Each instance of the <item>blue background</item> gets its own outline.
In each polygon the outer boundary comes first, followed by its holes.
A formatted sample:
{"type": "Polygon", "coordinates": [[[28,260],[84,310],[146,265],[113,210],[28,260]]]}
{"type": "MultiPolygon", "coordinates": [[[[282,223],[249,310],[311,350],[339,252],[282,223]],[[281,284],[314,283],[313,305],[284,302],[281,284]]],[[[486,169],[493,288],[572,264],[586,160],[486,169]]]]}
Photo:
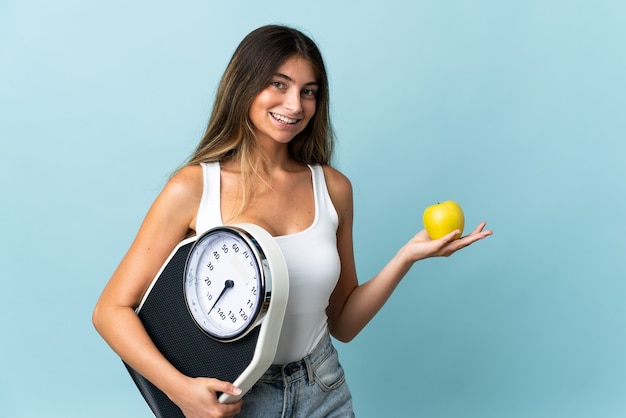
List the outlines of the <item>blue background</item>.
{"type": "Polygon", "coordinates": [[[420,228],[423,208],[438,201],[456,199],[465,209],[468,229],[486,219],[495,236],[447,259],[427,260],[416,265],[381,312],[352,343],[338,346],[354,395],[357,417],[626,417],[626,285],[623,265],[625,218],[626,3],[617,0],[443,1],[328,1],[275,3],[244,1],[155,1],[0,0],[0,184],[1,188],[0,315],[0,417],[147,417],[151,415],[118,358],[94,332],[89,318],[97,297],[130,243],[148,207],[173,170],[188,156],[203,133],[219,78],[238,42],[251,30],[266,23],[287,23],[309,32],[321,47],[330,73],[333,116],[339,140],[336,165],[352,180],[355,192],[355,247],[360,280],[365,282],[420,228]]]}

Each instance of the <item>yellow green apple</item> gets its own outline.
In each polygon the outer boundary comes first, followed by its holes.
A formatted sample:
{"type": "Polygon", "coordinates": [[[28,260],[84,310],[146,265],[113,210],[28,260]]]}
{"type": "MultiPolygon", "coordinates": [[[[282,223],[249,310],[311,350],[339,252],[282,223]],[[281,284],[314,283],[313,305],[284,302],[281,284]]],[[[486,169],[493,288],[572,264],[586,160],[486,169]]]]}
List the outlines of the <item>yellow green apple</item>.
{"type": "Polygon", "coordinates": [[[444,202],[432,205],[426,208],[423,214],[423,223],[427,233],[433,239],[438,239],[456,230],[461,231],[455,236],[455,240],[461,237],[464,226],[464,214],[460,206],[454,201],[449,200],[444,202]]]}

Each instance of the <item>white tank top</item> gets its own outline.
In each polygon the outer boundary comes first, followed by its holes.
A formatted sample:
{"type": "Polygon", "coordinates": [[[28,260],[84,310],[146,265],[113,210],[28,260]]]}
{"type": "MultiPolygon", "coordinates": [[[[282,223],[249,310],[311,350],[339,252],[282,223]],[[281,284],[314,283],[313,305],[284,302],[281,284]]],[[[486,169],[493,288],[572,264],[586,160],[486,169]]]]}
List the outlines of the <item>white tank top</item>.
{"type": "MultiPolygon", "coordinates": [[[[288,268],[290,284],[289,299],[274,364],[284,364],[302,359],[310,352],[326,333],[327,327],[326,310],[330,296],[336,285],[340,272],[340,261],[337,250],[336,235],[338,224],[338,216],[328,192],[322,167],[318,165],[309,165],[312,175],[315,206],[315,215],[313,223],[306,229],[298,233],[275,237],[284,255],[288,268]]],[[[196,222],[197,235],[213,227],[223,225],[220,204],[220,163],[203,163],[204,187],[196,222]]]]}

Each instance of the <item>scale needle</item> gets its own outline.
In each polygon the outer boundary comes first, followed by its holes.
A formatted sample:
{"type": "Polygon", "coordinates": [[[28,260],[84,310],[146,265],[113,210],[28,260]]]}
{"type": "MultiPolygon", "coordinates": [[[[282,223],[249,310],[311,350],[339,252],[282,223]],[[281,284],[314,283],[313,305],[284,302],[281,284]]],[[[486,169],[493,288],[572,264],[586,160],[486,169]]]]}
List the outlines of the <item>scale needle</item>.
{"type": "Polygon", "coordinates": [[[224,295],[228,289],[234,287],[234,281],[232,280],[226,280],[225,285],[224,283],[224,288],[209,311],[208,311],[207,315],[210,314],[213,309],[224,295]]]}

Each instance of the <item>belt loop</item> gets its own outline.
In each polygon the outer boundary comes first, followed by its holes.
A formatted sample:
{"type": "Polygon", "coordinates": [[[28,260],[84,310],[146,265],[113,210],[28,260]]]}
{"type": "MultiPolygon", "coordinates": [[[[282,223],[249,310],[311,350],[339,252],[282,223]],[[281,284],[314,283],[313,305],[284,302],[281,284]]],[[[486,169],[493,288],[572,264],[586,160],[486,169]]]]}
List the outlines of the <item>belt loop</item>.
{"type": "Polygon", "coordinates": [[[309,355],[308,355],[303,359],[307,371],[309,382],[311,386],[315,384],[314,374],[313,371],[313,366],[309,355]]]}

